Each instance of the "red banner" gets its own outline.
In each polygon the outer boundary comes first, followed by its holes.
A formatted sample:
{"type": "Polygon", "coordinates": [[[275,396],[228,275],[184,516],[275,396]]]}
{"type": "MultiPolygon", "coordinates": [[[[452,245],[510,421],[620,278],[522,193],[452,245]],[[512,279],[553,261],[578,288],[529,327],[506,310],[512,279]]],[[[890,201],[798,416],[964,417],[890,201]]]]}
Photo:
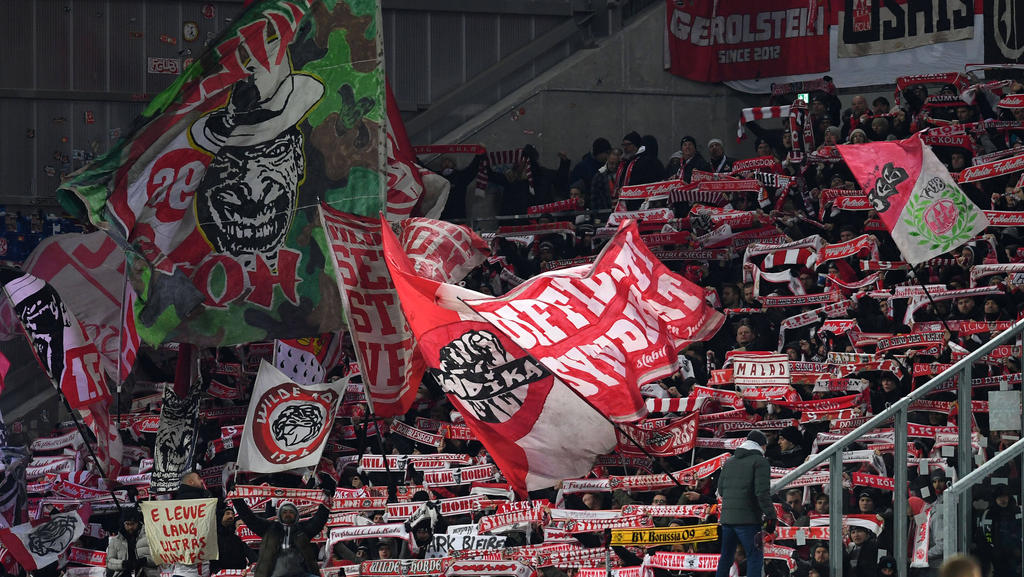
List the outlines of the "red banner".
{"type": "Polygon", "coordinates": [[[716,82],[823,72],[829,69],[829,40],[825,25],[827,21],[824,7],[804,0],[781,0],[770,5],[754,0],[736,0],[727,3],[704,0],[683,3],[668,0],[666,4],[671,73],[700,82],[716,82]]]}

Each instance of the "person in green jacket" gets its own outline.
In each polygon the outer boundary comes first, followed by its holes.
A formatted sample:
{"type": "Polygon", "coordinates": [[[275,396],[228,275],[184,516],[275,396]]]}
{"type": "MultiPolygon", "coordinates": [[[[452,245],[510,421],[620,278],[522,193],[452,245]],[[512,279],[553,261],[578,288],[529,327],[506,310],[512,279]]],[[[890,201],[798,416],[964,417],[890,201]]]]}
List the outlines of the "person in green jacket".
{"type": "Polygon", "coordinates": [[[763,556],[761,543],[755,541],[761,537],[757,534],[762,530],[773,533],[777,518],[776,511],[770,497],[770,465],[764,454],[767,443],[766,436],[758,429],[749,433],[746,439],[722,467],[719,483],[719,494],[722,501],[720,521],[722,549],[715,577],[728,577],[733,564],[737,544],[742,544],[747,557],[747,577],[758,577],[762,576],[763,556]]]}

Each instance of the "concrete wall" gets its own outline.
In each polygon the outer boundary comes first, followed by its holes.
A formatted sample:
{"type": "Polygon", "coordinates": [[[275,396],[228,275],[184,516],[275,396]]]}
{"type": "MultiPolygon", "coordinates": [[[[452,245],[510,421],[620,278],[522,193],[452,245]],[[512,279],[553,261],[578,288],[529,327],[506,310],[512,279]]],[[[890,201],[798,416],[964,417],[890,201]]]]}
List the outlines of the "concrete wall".
{"type": "Polygon", "coordinates": [[[556,165],[558,151],[566,152],[574,162],[589,149],[594,137],[605,136],[617,147],[623,135],[634,129],[642,134],[652,134],[659,140],[661,160],[665,163],[684,135],[694,135],[706,157],[705,144],[711,137],[720,137],[725,143],[728,154],[743,157],[753,153],[752,139],[738,145],[734,136],[740,108],[763,105],[767,97],[743,94],[721,85],[695,83],[672,75],[663,66],[665,11],[663,5],[656,5],[634,21],[620,34],[605,40],[595,48],[578,51],[565,61],[438,141],[448,143],[481,143],[493,151],[532,144],[539,149],[544,166],[556,165]]]}

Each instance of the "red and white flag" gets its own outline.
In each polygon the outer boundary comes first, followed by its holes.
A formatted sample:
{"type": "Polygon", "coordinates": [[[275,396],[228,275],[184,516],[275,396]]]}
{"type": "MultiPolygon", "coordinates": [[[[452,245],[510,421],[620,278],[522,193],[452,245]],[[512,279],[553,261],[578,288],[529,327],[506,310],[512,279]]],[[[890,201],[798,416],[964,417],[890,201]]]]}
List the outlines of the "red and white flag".
{"type": "Polygon", "coordinates": [[[457,286],[438,282],[418,276],[401,250],[393,232],[386,226],[383,231],[384,255],[404,313],[429,367],[474,434],[484,445],[508,481],[519,493],[553,486],[559,480],[587,475],[598,456],[610,452],[616,445],[615,429],[604,417],[570,390],[568,386],[465,304],[466,300],[480,299],[483,295],[457,286]]]}
{"type": "Polygon", "coordinates": [[[319,462],[347,384],[344,380],[312,385],[298,385],[267,362],[262,361],[253,389],[239,451],[238,464],[240,470],[262,473],[269,473],[316,466],[319,462]]]}
{"type": "Polygon", "coordinates": [[[971,240],[989,225],[988,217],[963,192],[929,147],[922,142],[918,133],[905,140],[838,146],[838,150],[864,190],[868,191],[868,199],[879,215],[907,262],[914,265],[948,252],[971,240]]]}
{"type": "Polygon", "coordinates": [[[0,528],[0,541],[26,571],[35,571],[53,563],[84,533],[91,511],[89,504],[84,504],[72,512],[53,515],[46,519],[23,524],[8,528],[0,528]]]}
{"type": "MultiPolygon", "coordinates": [[[[113,380],[125,373],[124,367],[118,370],[119,344],[124,348],[129,344],[129,334],[121,335],[124,323],[120,316],[123,312],[134,319],[130,303],[124,303],[125,294],[121,287],[125,285],[126,254],[106,232],[98,231],[86,234],[75,233],[52,236],[42,241],[24,262],[23,270],[49,284],[61,295],[64,305],[81,323],[87,339],[95,344],[101,355],[101,364],[105,371],[113,380]]],[[[138,340],[133,321],[129,328],[138,340]]]]}
{"type": "Polygon", "coordinates": [[[328,370],[333,367],[324,366],[331,349],[336,346],[335,335],[328,333],[316,337],[293,339],[279,339],[274,341],[274,359],[273,363],[276,368],[299,384],[312,384],[324,382],[328,370]]]}
{"type": "Polygon", "coordinates": [[[642,241],[635,221],[624,222],[593,264],[544,274],[533,278],[502,297],[467,300],[467,304],[541,364],[572,387],[601,413],[618,422],[631,422],[643,417],[647,411],[639,386],[678,372],[678,352],[691,343],[714,336],[725,317],[705,302],[704,290],[662,265],[642,241]]]}
{"type": "Polygon", "coordinates": [[[79,411],[85,424],[92,430],[98,440],[97,455],[101,461],[99,465],[110,478],[116,477],[119,468],[122,448],[116,424],[110,421],[108,410],[111,398],[101,365],[101,355],[94,341],[89,339],[79,321],[65,306],[61,297],[53,287],[37,277],[19,272],[19,276],[11,277],[4,285],[4,289],[29,340],[37,359],[72,408],[79,411]]]}
{"type": "Polygon", "coordinates": [[[133,311],[136,301],[136,293],[130,282],[125,278],[121,314],[120,337],[119,335],[120,348],[118,357],[119,361],[118,382],[122,383],[128,378],[133,368],[141,342],[135,321],[135,315],[133,311]]]}
{"type": "Polygon", "coordinates": [[[447,200],[450,188],[450,184],[447,179],[428,170],[417,164],[415,156],[404,127],[398,107],[389,85],[386,85],[386,118],[387,164],[388,175],[386,199],[387,217],[391,220],[400,220],[413,216],[439,217],[447,200]]]}

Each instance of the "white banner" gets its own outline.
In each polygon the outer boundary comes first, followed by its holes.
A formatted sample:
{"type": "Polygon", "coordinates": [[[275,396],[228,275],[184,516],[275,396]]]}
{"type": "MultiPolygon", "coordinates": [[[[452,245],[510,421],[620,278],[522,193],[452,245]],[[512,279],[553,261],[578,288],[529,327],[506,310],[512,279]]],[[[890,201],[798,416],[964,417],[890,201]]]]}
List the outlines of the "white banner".
{"type": "Polygon", "coordinates": [[[179,563],[189,565],[205,561],[218,559],[216,498],[160,501],[142,501],[141,506],[147,536],[153,561],[158,564],[179,563]]]}

